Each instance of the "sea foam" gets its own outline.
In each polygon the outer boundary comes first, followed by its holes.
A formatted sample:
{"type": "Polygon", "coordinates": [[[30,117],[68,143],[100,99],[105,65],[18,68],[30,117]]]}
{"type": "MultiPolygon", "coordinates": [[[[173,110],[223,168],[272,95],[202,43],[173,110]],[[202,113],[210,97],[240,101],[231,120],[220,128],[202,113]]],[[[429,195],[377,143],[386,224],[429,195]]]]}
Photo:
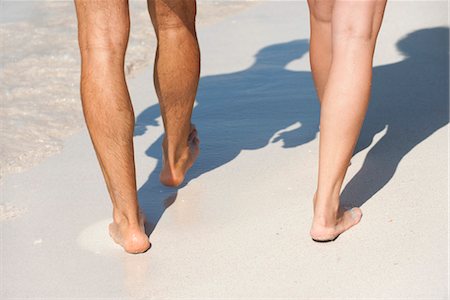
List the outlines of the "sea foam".
{"type": "MultiPolygon", "coordinates": [[[[0,177],[25,170],[37,164],[46,158],[61,151],[66,137],[77,132],[84,126],[79,93],[80,60],[77,39],[77,22],[73,1],[2,1],[0,24],[0,95],[1,101],[0,120],[1,157],[0,166],[0,177]]],[[[151,58],[156,46],[155,35],[148,14],[145,1],[130,1],[131,31],[126,60],[126,74],[130,75],[151,62],[151,58]]],[[[197,21],[200,26],[218,21],[228,15],[243,9],[252,3],[247,2],[223,1],[199,1],[197,21]]]]}

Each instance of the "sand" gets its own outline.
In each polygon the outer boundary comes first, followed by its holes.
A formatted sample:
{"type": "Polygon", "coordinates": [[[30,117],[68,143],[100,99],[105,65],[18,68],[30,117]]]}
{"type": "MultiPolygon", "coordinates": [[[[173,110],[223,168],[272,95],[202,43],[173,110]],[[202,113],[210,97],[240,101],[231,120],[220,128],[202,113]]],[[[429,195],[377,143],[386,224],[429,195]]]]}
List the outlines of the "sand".
{"type": "Polygon", "coordinates": [[[107,225],[111,218],[111,205],[86,129],[66,139],[62,152],[23,173],[6,176],[1,187],[2,211],[2,299],[29,298],[194,299],[313,298],[448,299],[448,29],[447,2],[392,2],[388,5],[375,59],[373,97],[357,154],[353,157],[343,194],[345,203],[362,206],[364,216],[360,224],[332,244],[313,244],[308,235],[312,209],[311,201],[317,177],[318,135],[318,110],[308,64],[308,20],[306,2],[263,2],[198,31],[202,52],[202,75],[194,116],[202,142],[202,152],[198,162],[189,174],[187,183],[179,189],[164,188],[156,181],[160,165],[162,124],[152,83],[151,67],[147,67],[129,82],[137,119],[135,146],[140,202],[152,225],[152,248],[143,255],[127,255],[108,238],[107,225]]]}
{"type": "MultiPolygon", "coordinates": [[[[27,0],[15,1],[0,1],[0,73],[2,108],[0,112],[0,138],[2,142],[0,165],[0,185],[4,176],[25,171],[41,162],[46,158],[61,152],[67,137],[80,131],[85,125],[82,117],[78,82],[79,78],[80,62],[77,35],[77,22],[73,0],[59,1],[46,0],[34,1],[27,0]]],[[[125,66],[126,73],[130,79],[144,67],[149,65],[153,60],[152,56],[156,48],[156,37],[148,14],[146,0],[130,0],[130,9],[131,28],[125,66]]],[[[228,2],[220,1],[199,0],[197,23],[198,28],[218,22],[227,16],[251,6],[255,3],[247,1],[228,2]]]]}

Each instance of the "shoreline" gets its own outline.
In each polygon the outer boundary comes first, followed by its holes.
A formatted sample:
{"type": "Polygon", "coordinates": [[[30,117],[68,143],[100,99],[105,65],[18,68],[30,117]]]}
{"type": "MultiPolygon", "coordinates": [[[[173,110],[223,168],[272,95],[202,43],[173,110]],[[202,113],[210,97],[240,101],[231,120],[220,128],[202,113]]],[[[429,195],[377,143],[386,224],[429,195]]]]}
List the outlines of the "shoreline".
{"type": "MultiPolygon", "coordinates": [[[[2,158],[0,165],[0,184],[7,175],[23,172],[41,163],[46,159],[61,152],[65,141],[68,137],[80,131],[84,126],[78,87],[80,66],[79,53],[76,37],[76,16],[72,2],[40,1],[42,2],[1,2],[7,8],[3,14],[6,18],[0,24],[0,39],[4,41],[1,55],[2,67],[0,78],[4,87],[0,92],[4,104],[0,116],[5,121],[1,123],[2,158]]],[[[127,79],[131,79],[144,68],[151,64],[156,46],[156,40],[144,1],[130,1],[131,30],[125,68],[127,79]]],[[[198,28],[212,25],[229,16],[243,11],[257,3],[246,1],[228,3],[224,2],[199,1],[198,28]]]]}

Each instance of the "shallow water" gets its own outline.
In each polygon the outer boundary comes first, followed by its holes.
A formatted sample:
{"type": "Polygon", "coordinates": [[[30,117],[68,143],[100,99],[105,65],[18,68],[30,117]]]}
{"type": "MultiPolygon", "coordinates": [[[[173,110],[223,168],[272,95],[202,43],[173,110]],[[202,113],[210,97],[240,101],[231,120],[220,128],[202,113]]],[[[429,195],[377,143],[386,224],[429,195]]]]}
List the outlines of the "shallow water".
{"type": "MultiPolygon", "coordinates": [[[[76,18],[72,1],[2,1],[0,5],[0,65],[0,95],[1,101],[0,120],[1,157],[0,166],[0,177],[25,170],[37,164],[47,157],[61,151],[65,138],[81,129],[83,125],[83,120],[79,98],[79,56],[77,38],[76,18]]],[[[126,61],[126,75],[131,75],[150,62],[156,43],[152,26],[147,13],[145,1],[132,1],[130,7],[131,20],[132,26],[126,61]]],[[[201,26],[215,22],[250,5],[250,2],[220,1],[199,1],[197,22],[201,26]]]]}

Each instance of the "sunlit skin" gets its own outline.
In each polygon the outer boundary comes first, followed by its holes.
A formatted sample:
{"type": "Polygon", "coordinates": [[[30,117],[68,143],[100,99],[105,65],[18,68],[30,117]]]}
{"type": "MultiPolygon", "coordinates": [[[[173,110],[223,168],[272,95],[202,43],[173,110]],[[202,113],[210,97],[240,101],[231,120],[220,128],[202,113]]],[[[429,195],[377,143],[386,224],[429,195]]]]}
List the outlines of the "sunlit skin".
{"type": "MultiPolygon", "coordinates": [[[[107,186],[113,206],[113,222],[109,227],[110,236],[129,253],[141,253],[150,249],[150,242],[144,230],[145,217],[139,210],[137,195],[133,146],[134,114],[125,78],[124,61],[129,36],[130,24],[128,0],[75,0],[78,21],[79,43],[82,61],[81,76],[81,94],[84,116],[107,186]]],[[[200,74],[200,54],[195,30],[196,0],[148,0],[148,8],[158,41],[154,72],[154,82],[160,105],[165,131],[165,137],[163,143],[163,166],[160,178],[162,183],[169,186],[179,186],[183,181],[186,173],[195,161],[199,153],[199,141],[195,127],[191,122],[191,116],[200,74]]]]}
{"type": "MultiPolygon", "coordinates": [[[[308,0],[311,20],[311,65],[314,80],[321,106],[319,172],[318,184],[314,200],[314,215],[310,234],[314,240],[323,241],[333,240],[340,234],[359,222],[363,213],[358,207],[345,212],[339,205],[339,196],[346,171],[362,125],[369,100],[373,56],[376,40],[382,21],[386,0],[308,0]]],[[[127,0],[75,0],[79,30],[79,42],[82,60],[81,91],[83,109],[88,129],[106,182],[113,206],[113,222],[110,226],[110,234],[114,240],[130,253],[139,253],[147,251],[150,245],[144,230],[144,216],[140,212],[137,199],[133,145],[134,114],[124,75],[124,60],[129,34],[130,24],[127,0]]],[[[196,0],[149,0],[148,7],[158,40],[154,74],[155,88],[159,99],[165,132],[163,143],[163,166],[160,176],[161,183],[170,186],[179,186],[183,181],[186,173],[195,161],[199,153],[199,141],[196,128],[191,122],[192,109],[198,84],[200,68],[200,55],[195,29],[196,0]]]]}
{"type": "Polygon", "coordinates": [[[377,36],[380,29],[387,0],[308,0],[310,12],[311,39],[310,44],[310,60],[313,77],[321,107],[320,120],[319,173],[316,192],[313,199],[314,205],[314,214],[310,233],[312,238],[317,241],[330,241],[335,239],[342,233],[360,222],[362,215],[360,208],[345,210],[340,206],[340,193],[343,181],[365,117],[369,101],[372,72],[372,62],[377,36]]]}

